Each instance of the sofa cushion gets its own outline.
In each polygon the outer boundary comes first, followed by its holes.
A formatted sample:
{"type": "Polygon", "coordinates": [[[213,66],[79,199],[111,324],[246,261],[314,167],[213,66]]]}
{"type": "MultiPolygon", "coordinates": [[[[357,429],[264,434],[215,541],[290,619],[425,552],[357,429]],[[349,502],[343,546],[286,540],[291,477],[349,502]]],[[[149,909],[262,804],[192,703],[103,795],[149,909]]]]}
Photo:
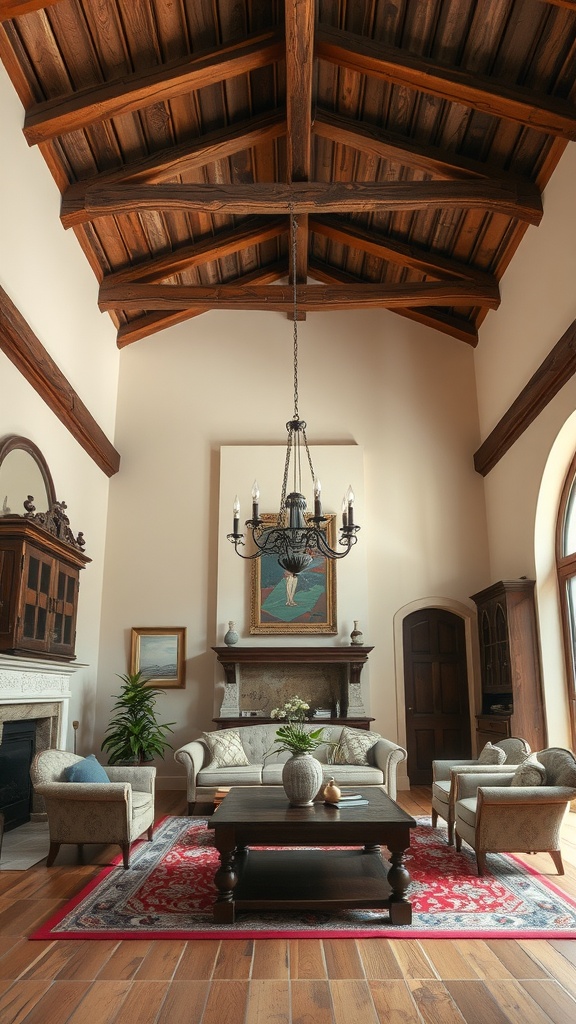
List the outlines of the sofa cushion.
{"type": "Polygon", "coordinates": [[[503,764],[506,760],[506,752],[501,748],[492,744],[491,742],[487,742],[485,746],[478,756],[478,764],[485,765],[496,765],[503,764]]]}
{"type": "Polygon", "coordinates": [[[203,733],[203,738],[213,758],[207,768],[221,768],[246,766],[250,763],[245,753],[238,731],[226,729],[221,731],[203,733]]]}
{"type": "Polygon", "coordinates": [[[432,790],[432,798],[438,800],[442,803],[448,804],[451,786],[451,781],[440,780],[433,783],[432,790]]]}
{"type": "Polygon", "coordinates": [[[475,829],[477,808],[477,797],[470,797],[458,801],[457,808],[457,813],[463,821],[473,829],[475,829]]]}
{"type": "Polygon", "coordinates": [[[537,760],[537,753],[532,753],[516,768],[511,782],[511,786],[539,786],[544,785],[546,778],[546,770],[543,764],[537,760]]]}
{"type": "MultiPolygon", "coordinates": [[[[332,778],[336,780],[338,785],[352,786],[369,785],[383,785],[384,781],[383,773],[380,769],[368,765],[364,766],[350,765],[326,765],[322,764],[323,786],[332,778]]],[[[283,764],[265,764],[262,771],[262,785],[280,785],[282,781],[282,774],[283,764]]]]}
{"type": "Polygon", "coordinates": [[[64,770],[63,774],[64,780],[68,782],[85,783],[109,783],[109,779],[104,768],[96,759],[95,755],[91,754],[69,766],[64,770]]]}
{"type": "Polygon", "coordinates": [[[217,768],[209,765],[205,768],[201,769],[197,776],[197,785],[201,787],[213,787],[237,785],[254,785],[262,783],[262,765],[256,765],[238,766],[233,769],[227,768],[217,768]]]}
{"type": "Polygon", "coordinates": [[[369,752],[379,738],[379,734],[343,727],[339,742],[336,748],[333,763],[337,765],[370,765],[369,752]]]}

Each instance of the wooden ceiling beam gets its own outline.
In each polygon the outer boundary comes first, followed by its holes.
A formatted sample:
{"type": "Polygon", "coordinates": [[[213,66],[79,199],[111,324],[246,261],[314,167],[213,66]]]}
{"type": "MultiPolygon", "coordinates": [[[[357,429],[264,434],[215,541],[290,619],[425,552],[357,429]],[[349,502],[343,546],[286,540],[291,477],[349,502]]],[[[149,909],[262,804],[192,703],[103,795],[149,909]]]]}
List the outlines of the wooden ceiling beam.
{"type": "Polygon", "coordinates": [[[381,235],[371,229],[363,228],[355,224],[347,224],[334,217],[327,216],[319,218],[312,218],[310,224],[311,230],[345,247],[350,247],[374,256],[417,271],[440,280],[458,278],[464,280],[474,281],[478,284],[498,287],[496,279],[493,275],[467,264],[431,252],[412,243],[408,243],[381,235]]]}
{"type": "Polygon", "coordinates": [[[193,141],[164,150],[149,157],[71,184],[63,193],[61,207],[61,222],[67,228],[90,220],[84,205],[87,189],[131,182],[155,182],[167,179],[229,157],[258,145],[268,143],[286,134],[286,117],[283,111],[273,111],[205,134],[193,141]]]}
{"type": "Polygon", "coordinates": [[[86,195],[85,208],[92,216],[105,216],[139,213],[149,210],[175,210],[233,214],[291,214],[325,212],[348,213],[429,209],[431,205],[447,208],[484,209],[537,224],[542,218],[542,204],[531,194],[526,196],[521,185],[499,185],[487,180],[448,182],[315,182],[290,184],[272,183],[209,185],[205,184],[183,185],[165,184],[116,186],[106,189],[89,189],[86,195]]]}
{"type": "Polygon", "coordinates": [[[94,123],[210,86],[220,84],[230,78],[245,74],[279,60],[285,55],[282,35],[274,30],[250,36],[242,40],[226,44],[218,49],[195,54],[184,61],[180,60],[102,84],[93,88],[80,90],[74,94],[45,101],[35,105],[27,111],[24,124],[24,134],[30,146],[72,131],[83,129],[94,123]]]}
{"type": "Polygon", "coordinates": [[[528,90],[510,83],[478,75],[460,68],[439,64],[426,57],[408,54],[404,51],[350,32],[322,25],[316,29],[316,57],[359,74],[373,76],[435,96],[454,103],[462,104],[495,117],[508,119],[533,129],[571,140],[576,139],[576,109],[568,101],[552,96],[536,96],[528,90]]]}
{"type": "MultiPolygon", "coordinates": [[[[117,286],[109,285],[104,281],[100,287],[99,306],[101,310],[118,309],[127,312],[131,310],[172,310],[190,307],[213,309],[261,310],[268,309],[291,312],[294,300],[293,289],[288,285],[241,285],[237,283],[207,287],[133,283],[117,286]]],[[[318,285],[297,285],[297,305],[304,311],[318,311],[366,308],[392,308],[423,305],[429,306],[479,305],[497,309],[500,299],[498,289],[463,281],[447,282],[415,282],[392,285],[368,284],[341,285],[337,287],[318,285]]]]}
{"type": "Polygon", "coordinates": [[[279,218],[254,218],[237,228],[207,237],[192,245],[185,246],[141,264],[135,264],[108,274],[103,278],[107,283],[117,285],[133,282],[156,282],[176,275],[186,270],[198,267],[263,243],[286,233],[289,227],[287,217],[279,218]]]}
{"type": "Polygon", "coordinates": [[[43,9],[60,3],[63,0],[0,0],[0,22],[7,21],[25,14],[43,9]]]}
{"type": "MultiPolygon", "coordinates": [[[[288,182],[307,182],[311,175],[311,126],[315,4],[314,0],[285,0],[285,38],[287,134],[286,138],[288,182]]],[[[295,276],[298,284],[306,283],[308,274],[309,222],[308,213],[301,213],[297,219],[290,218],[289,255],[289,279],[292,284],[295,276]]],[[[306,312],[292,309],[291,319],[305,319],[306,312]]]]}
{"type": "MultiPolygon", "coordinates": [[[[170,313],[152,313],[141,315],[121,326],[117,334],[117,346],[121,349],[135,342],[158,332],[207,312],[206,307],[200,308],[190,308],[170,313]]],[[[250,284],[269,284],[287,275],[285,261],[279,261],[264,268],[253,271],[237,279],[237,283],[250,284]]]]}
{"type": "MultiPolygon", "coordinates": [[[[394,313],[418,322],[475,347],[478,342],[478,333],[473,323],[465,318],[440,308],[427,308],[423,306],[416,309],[410,309],[394,308],[394,313]]],[[[360,282],[361,279],[344,271],[329,266],[316,260],[310,260],[310,274],[314,279],[327,283],[349,283],[360,282]]]]}

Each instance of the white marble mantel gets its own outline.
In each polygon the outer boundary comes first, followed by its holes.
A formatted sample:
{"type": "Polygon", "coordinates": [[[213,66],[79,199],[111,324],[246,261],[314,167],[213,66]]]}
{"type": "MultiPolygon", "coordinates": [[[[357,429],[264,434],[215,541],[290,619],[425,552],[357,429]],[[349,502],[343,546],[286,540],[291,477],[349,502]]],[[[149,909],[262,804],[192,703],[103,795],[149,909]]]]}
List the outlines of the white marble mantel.
{"type": "Polygon", "coordinates": [[[43,717],[57,718],[56,745],[64,746],[67,734],[69,701],[71,696],[70,685],[70,678],[76,671],[84,666],[77,663],[63,662],[0,655],[0,723],[17,717],[36,718],[36,711],[43,717]]]}

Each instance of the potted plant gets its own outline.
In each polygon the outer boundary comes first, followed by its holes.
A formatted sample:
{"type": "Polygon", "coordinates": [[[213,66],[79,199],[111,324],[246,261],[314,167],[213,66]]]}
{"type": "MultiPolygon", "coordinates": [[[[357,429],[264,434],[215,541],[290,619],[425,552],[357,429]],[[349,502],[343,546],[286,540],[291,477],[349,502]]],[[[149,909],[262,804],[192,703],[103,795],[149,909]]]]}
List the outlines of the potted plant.
{"type": "Polygon", "coordinates": [[[164,758],[165,747],[172,747],[165,735],[174,730],[170,727],[175,723],[159,723],[155,707],[158,695],[165,691],[147,684],[140,671],[132,674],[128,673],[118,676],[123,682],[120,694],[116,696],[116,702],[113,707],[114,714],[106,730],[101,749],[107,752],[110,764],[130,763],[139,764],[151,760],[157,756],[164,758]]]}
{"type": "Polygon", "coordinates": [[[288,751],[291,755],[284,765],[282,772],[282,781],[287,797],[293,806],[309,806],[319,791],[323,777],[320,762],[311,754],[321,743],[326,742],[323,728],[307,731],[303,725],[310,705],[296,695],[279,708],[273,709],[270,713],[271,718],[286,720],[286,724],[280,725],[276,732],[276,743],[272,752],[279,753],[288,751]]]}

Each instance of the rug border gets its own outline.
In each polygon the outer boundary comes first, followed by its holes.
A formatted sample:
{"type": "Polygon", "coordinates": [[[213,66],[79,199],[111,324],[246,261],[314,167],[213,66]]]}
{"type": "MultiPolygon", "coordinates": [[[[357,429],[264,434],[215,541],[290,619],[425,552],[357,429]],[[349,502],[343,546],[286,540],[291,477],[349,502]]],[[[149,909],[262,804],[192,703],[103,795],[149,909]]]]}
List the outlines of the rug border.
{"type": "MultiPolygon", "coordinates": [[[[53,934],[53,930],[68,913],[72,910],[123,861],[121,852],[74,896],[52,915],[37,929],[28,936],[29,941],[41,940],[48,941],[70,940],[103,941],[160,941],[169,940],[186,941],[212,939],[218,940],[244,938],[248,940],[278,938],[305,940],[310,939],[404,938],[427,939],[527,939],[576,939],[576,930],[558,930],[553,932],[543,929],[512,929],[503,933],[501,929],[488,930],[464,929],[458,931],[425,927],[383,925],[376,929],[367,927],[347,930],[335,929],[310,930],[303,934],[301,930],[257,929],[247,929],[239,932],[235,925],[230,925],[228,930],[216,927],[203,931],[145,931],[132,932],[108,930],[104,932],[95,931],[90,933],[71,931],[61,935],[53,934]]],[[[576,910],[576,900],[555,883],[532,866],[525,863],[516,854],[508,853],[508,857],[518,864],[527,874],[537,877],[540,883],[576,910]]],[[[154,824],[157,829],[169,818],[187,816],[166,814],[154,824]]],[[[133,844],[132,852],[136,852],[147,840],[139,839],[133,844]]]]}

